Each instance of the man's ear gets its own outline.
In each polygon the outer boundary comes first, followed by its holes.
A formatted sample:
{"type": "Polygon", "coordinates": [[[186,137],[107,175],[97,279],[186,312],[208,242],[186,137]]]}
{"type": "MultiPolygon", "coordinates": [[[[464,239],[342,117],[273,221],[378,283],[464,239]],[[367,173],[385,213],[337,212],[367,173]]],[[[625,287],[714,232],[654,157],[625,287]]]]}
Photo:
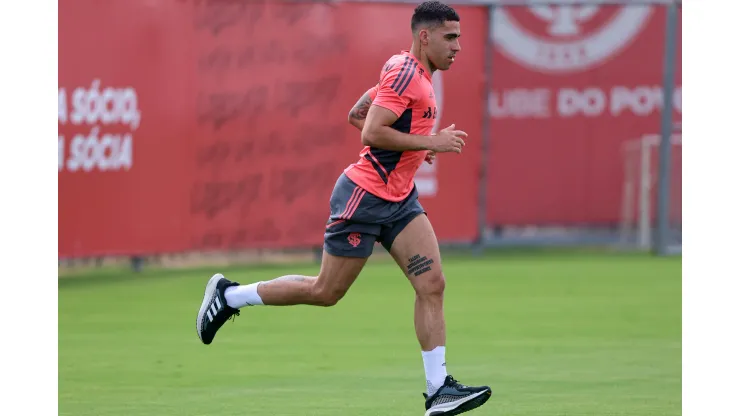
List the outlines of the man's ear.
{"type": "Polygon", "coordinates": [[[429,37],[430,35],[428,29],[423,29],[419,31],[419,36],[420,42],[421,44],[426,46],[429,42],[429,37]]]}

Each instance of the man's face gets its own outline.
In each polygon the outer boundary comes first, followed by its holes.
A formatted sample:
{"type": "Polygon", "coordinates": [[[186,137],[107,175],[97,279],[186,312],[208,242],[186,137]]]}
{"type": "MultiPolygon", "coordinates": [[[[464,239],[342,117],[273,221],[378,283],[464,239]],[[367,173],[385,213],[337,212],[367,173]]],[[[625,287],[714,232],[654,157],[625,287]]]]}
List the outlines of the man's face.
{"type": "Polygon", "coordinates": [[[426,54],[434,69],[445,70],[449,69],[454,61],[456,55],[461,49],[459,41],[460,33],[460,23],[456,21],[446,21],[443,25],[432,28],[426,29],[428,33],[427,35],[428,43],[426,49],[426,54]]]}

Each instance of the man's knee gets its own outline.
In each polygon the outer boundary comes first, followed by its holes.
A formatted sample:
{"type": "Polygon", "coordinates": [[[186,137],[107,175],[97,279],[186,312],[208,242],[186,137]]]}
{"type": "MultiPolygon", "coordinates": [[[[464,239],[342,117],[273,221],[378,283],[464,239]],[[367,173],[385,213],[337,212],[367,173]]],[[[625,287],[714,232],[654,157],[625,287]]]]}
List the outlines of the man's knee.
{"type": "Polygon", "coordinates": [[[441,296],[444,294],[445,286],[445,278],[441,270],[434,269],[415,277],[416,283],[414,286],[417,295],[422,296],[441,296]]]}
{"type": "Polygon", "coordinates": [[[322,306],[331,306],[335,305],[342,299],[361,271],[367,261],[367,257],[338,257],[325,252],[322,261],[322,265],[317,280],[312,289],[312,296],[315,305],[322,306]]]}
{"type": "Polygon", "coordinates": [[[313,287],[313,297],[316,305],[328,307],[336,305],[344,296],[350,286],[344,283],[345,279],[338,279],[336,275],[332,279],[322,274],[327,273],[322,270],[319,277],[313,287]]]}
{"type": "Polygon", "coordinates": [[[327,307],[333,306],[337,304],[344,296],[346,294],[346,290],[341,288],[334,288],[323,286],[314,285],[314,298],[317,304],[317,305],[327,307]]]}

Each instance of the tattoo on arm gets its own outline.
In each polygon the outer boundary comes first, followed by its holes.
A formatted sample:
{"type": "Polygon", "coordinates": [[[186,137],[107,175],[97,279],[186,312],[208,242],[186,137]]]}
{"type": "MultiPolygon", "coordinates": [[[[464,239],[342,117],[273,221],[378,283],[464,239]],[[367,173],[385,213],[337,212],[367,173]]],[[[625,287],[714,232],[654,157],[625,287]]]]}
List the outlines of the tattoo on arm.
{"type": "Polygon", "coordinates": [[[358,101],[352,109],[350,113],[350,117],[359,120],[365,120],[367,116],[370,107],[372,103],[369,94],[365,93],[358,101]]]}
{"type": "Polygon", "coordinates": [[[408,275],[418,276],[432,270],[431,269],[431,265],[435,262],[433,260],[421,255],[417,254],[409,258],[409,263],[407,267],[408,275]]]}

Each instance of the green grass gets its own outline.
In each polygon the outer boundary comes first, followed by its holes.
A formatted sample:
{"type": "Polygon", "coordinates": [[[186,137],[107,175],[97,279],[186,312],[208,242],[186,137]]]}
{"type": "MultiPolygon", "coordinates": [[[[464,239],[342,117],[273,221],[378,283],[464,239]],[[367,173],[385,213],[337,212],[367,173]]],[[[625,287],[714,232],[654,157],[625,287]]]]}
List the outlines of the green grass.
{"type": "MultiPolygon", "coordinates": [[[[413,331],[413,291],[395,264],[373,259],[348,294],[335,308],[295,307],[256,307],[245,309],[235,322],[228,322],[210,346],[201,345],[195,332],[195,318],[210,271],[147,271],[139,275],[108,273],[97,278],[63,278],[59,284],[59,414],[71,416],[279,415],[362,416],[423,415],[424,376],[420,350],[413,331]]],[[[446,311],[448,329],[447,370],[466,384],[488,384],[494,389],[491,401],[469,415],[587,415],[681,415],[681,258],[664,259],[638,255],[568,254],[510,255],[477,258],[457,257],[444,260],[447,278],[446,311]]],[[[317,265],[229,269],[226,276],[244,283],[294,273],[314,274],[317,265]]]]}

